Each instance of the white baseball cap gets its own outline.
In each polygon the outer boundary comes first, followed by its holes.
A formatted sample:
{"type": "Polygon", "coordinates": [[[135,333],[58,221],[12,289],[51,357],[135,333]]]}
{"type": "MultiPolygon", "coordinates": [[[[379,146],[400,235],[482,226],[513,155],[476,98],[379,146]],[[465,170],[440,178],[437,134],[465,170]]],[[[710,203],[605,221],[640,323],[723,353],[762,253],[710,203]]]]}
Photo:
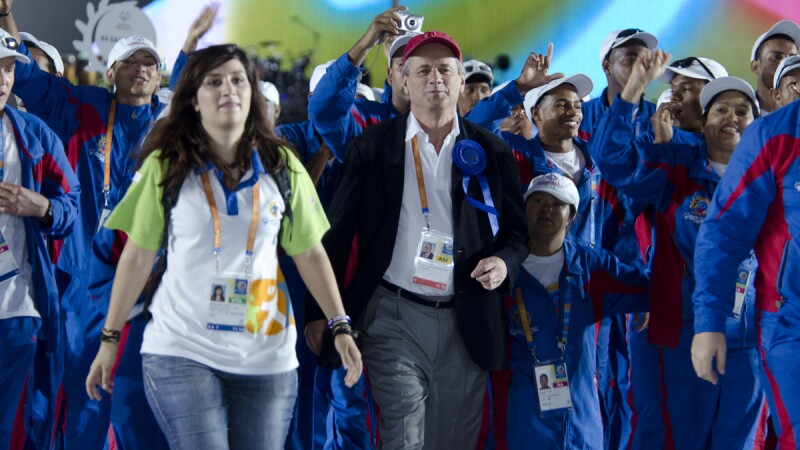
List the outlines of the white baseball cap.
{"type": "Polygon", "coordinates": [[[36,47],[42,50],[53,62],[55,70],[58,74],[63,75],[64,71],[64,64],[61,55],[55,47],[44,41],[41,41],[31,34],[26,32],[19,32],[20,40],[30,42],[36,47]]]}
{"type": "Polygon", "coordinates": [[[590,78],[583,74],[574,74],[574,75],[557,79],[537,88],[528,91],[524,98],[524,104],[525,112],[529,119],[533,120],[530,111],[539,101],[543,97],[549,92],[561,85],[567,83],[575,87],[578,97],[582,99],[588,95],[593,90],[593,84],[590,78]]]}
{"type": "Polygon", "coordinates": [[[728,76],[727,70],[719,63],[711,59],[700,57],[687,57],[673,62],[659,78],[661,82],[669,83],[677,76],[682,75],[690,78],[710,81],[717,78],[728,76]]]}
{"type": "Polygon", "coordinates": [[[656,108],[658,109],[662,104],[666,102],[670,102],[672,97],[672,89],[668,88],[661,93],[657,101],[656,108]]]}
{"type": "Polygon", "coordinates": [[[778,89],[781,80],[783,76],[796,69],[800,69],[800,56],[794,55],[785,58],[780,62],[775,72],[773,83],[773,88],[778,89]]]}
{"type": "Polygon", "coordinates": [[[465,79],[465,83],[486,82],[491,86],[493,83],[493,76],[491,67],[481,61],[475,60],[470,60],[465,62],[464,61],[465,79]]]}
{"type": "Polygon", "coordinates": [[[141,35],[133,35],[121,39],[116,42],[108,55],[107,68],[110,68],[118,61],[127,59],[137,51],[143,50],[150,54],[155,59],[157,64],[161,64],[161,59],[157,51],[153,42],[147,38],[141,35]]]}
{"type": "Polygon", "coordinates": [[[17,51],[18,43],[10,34],[1,28],[0,29],[0,58],[11,57],[13,56],[18,61],[26,64],[30,62],[30,59],[17,51]]]}
{"type": "Polygon", "coordinates": [[[706,111],[714,97],[723,92],[733,90],[743,93],[747,97],[755,104],[757,110],[758,104],[755,92],[749,83],[742,79],[734,76],[726,76],[711,81],[702,89],[700,96],[700,100],[703,110],[706,111]]]}
{"type": "Polygon", "coordinates": [[[530,196],[536,192],[545,192],[553,196],[559,200],[578,209],[580,198],[577,188],[572,180],[562,175],[555,173],[547,173],[536,177],[531,181],[524,195],[524,200],[527,201],[530,196]]]}
{"type": "Polygon", "coordinates": [[[752,49],[751,56],[751,61],[755,61],[757,52],[760,46],[767,40],[773,36],[778,35],[787,35],[796,45],[800,47],[800,25],[791,20],[781,20],[775,24],[766,32],[757,38],[752,49]]]}
{"type": "Polygon", "coordinates": [[[372,88],[362,83],[358,83],[356,93],[357,96],[360,95],[368,100],[375,101],[375,97],[372,88]]]}
{"type": "Polygon", "coordinates": [[[273,83],[266,81],[260,81],[258,82],[261,93],[265,99],[275,104],[276,105],[280,105],[280,96],[278,91],[276,87],[273,83]]]}
{"type": "Polygon", "coordinates": [[[648,49],[653,50],[658,46],[658,40],[655,35],[636,28],[628,28],[630,29],[619,30],[612,32],[606,37],[601,46],[599,53],[599,59],[601,64],[603,63],[611,51],[612,50],[631,40],[639,40],[643,42],[648,49]]]}
{"type": "MultiPolygon", "coordinates": [[[[408,32],[408,31],[404,34],[396,37],[393,41],[390,48],[388,55],[389,64],[390,63],[394,55],[403,47],[414,37],[423,33],[413,32],[408,32]]],[[[404,56],[401,54],[396,56],[398,57],[404,56]]]]}
{"type": "Polygon", "coordinates": [[[309,92],[313,92],[319,82],[326,72],[328,68],[335,62],[335,60],[331,60],[327,62],[319,65],[315,67],[310,78],[309,83],[309,92]]]}

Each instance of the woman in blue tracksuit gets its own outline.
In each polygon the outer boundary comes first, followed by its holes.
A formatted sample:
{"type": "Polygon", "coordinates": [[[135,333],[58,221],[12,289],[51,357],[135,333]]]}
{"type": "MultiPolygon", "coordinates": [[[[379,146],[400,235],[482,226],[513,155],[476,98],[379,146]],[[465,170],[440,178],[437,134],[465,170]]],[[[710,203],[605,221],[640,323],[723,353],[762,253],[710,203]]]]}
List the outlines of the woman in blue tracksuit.
{"type": "MultiPolygon", "coordinates": [[[[667,416],[665,420],[667,434],[665,443],[683,449],[708,448],[749,448],[753,446],[764,396],[756,374],[760,370],[755,349],[754,296],[751,280],[756,265],[753,256],[744,260],[738,269],[745,274],[741,285],[742,301],[736,318],[729,318],[726,328],[729,348],[736,349],[730,353],[728,374],[719,386],[710,385],[697,378],[693,370],[689,350],[693,334],[694,249],[699,226],[705,220],[708,205],[741,133],[758,113],[752,88],[744,81],[734,77],[722,77],[709,82],[701,93],[704,141],[699,144],[673,143],[668,112],[664,111],[656,120],[655,134],[633,138],[633,125],[630,118],[635,106],[624,94],[617,98],[598,127],[592,143],[596,159],[608,181],[640,204],[652,205],[655,209],[655,251],[653,255],[650,297],[651,313],[648,334],[651,343],[661,347],[661,359],[667,416]]],[[[663,53],[657,52],[650,56],[649,68],[645,69],[645,58],[640,58],[640,77],[653,79],[665,71],[668,57],[663,53]]]]}
{"type": "Polygon", "coordinates": [[[531,254],[526,259],[512,299],[507,299],[511,340],[511,380],[508,398],[506,442],[509,449],[527,449],[534,445],[541,448],[560,448],[603,449],[603,430],[595,382],[597,343],[595,325],[604,317],[620,314],[645,311],[647,307],[647,278],[641,269],[622,264],[610,253],[575,243],[572,239],[564,240],[579,204],[579,195],[574,183],[562,175],[551,173],[535,177],[525,194],[531,254]],[[558,389],[569,396],[571,409],[558,408],[558,389]],[[563,390],[565,381],[569,384],[568,391],[563,390]]]}
{"type": "Polygon", "coordinates": [[[511,336],[511,379],[508,402],[506,440],[509,449],[558,448],[603,449],[603,432],[595,380],[597,343],[595,325],[604,317],[625,313],[646,311],[647,307],[646,289],[647,279],[640,269],[622,264],[610,253],[577,244],[571,239],[565,240],[568,226],[575,217],[579,204],[578,190],[570,179],[558,174],[552,173],[535,177],[525,194],[526,208],[529,225],[531,253],[523,263],[524,270],[514,291],[515,299],[509,311],[509,332],[511,336]]]}

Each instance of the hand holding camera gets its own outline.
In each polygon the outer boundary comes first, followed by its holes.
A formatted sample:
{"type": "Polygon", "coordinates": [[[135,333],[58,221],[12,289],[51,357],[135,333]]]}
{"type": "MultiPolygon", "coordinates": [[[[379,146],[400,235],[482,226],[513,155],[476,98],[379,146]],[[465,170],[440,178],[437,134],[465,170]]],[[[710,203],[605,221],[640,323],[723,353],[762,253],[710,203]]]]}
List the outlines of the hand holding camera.
{"type": "Polygon", "coordinates": [[[401,35],[407,32],[422,32],[422,27],[423,17],[405,12],[408,7],[402,6],[391,8],[375,17],[365,33],[353,47],[349,50],[348,55],[350,62],[357,66],[363,64],[365,58],[370,49],[381,42],[387,37],[392,37],[401,35]]]}

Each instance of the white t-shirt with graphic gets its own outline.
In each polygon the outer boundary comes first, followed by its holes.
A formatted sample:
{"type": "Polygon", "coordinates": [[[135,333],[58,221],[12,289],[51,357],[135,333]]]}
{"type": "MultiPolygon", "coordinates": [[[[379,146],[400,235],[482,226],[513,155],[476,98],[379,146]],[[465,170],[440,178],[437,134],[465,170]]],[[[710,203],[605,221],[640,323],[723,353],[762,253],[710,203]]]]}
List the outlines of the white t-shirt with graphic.
{"type": "MultiPolygon", "coordinates": [[[[244,332],[208,329],[212,281],[217,274],[244,272],[246,247],[252,216],[253,189],[251,184],[231,192],[225,190],[213,170],[208,173],[219,215],[221,235],[221,249],[218,272],[214,253],[214,224],[200,174],[190,172],[180,190],[178,200],[171,213],[168,243],[167,269],[149,307],[153,318],[145,330],[142,353],[184,357],[225,372],[247,375],[261,375],[285,372],[299,366],[295,353],[296,329],[286,284],[278,267],[277,246],[279,238],[283,249],[290,256],[304,252],[319,242],[329,226],[313,184],[302,165],[290,151],[285,150],[292,193],[290,198],[293,215],[292,223],[282,214],[285,206],[275,181],[266,173],[259,173],[259,216],[252,261],[250,288],[244,332]]],[[[108,228],[125,231],[131,241],[146,249],[155,250],[160,247],[164,224],[161,181],[166,167],[155,152],[146,159],[125,196],[104,225],[108,228]]],[[[241,187],[254,176],[252,167],[243,177],[241,187]]]]}

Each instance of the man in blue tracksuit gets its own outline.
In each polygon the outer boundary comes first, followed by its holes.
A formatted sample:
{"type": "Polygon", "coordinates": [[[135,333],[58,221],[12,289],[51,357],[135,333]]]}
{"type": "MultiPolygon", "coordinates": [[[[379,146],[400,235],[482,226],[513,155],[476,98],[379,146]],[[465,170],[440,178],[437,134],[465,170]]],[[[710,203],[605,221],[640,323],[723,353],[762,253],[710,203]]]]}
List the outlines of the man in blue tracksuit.
{"type": "Polygon", "coordinates": [[[595,384],[597,338],[595,326],[601,318],[623,313],[644,311],[647,307],[646,277],[639,269],[619,263],[616,257],[602,250],[589,248],[567,237],[567,228],[575,217],[579,202],[578,190],[570,179],[555,173],[535,177],[525,195],[531,253],[522,265],[524,269],[515,289],[515,298],[505,301],[511,305],[508,315],[511,340],[511,376],[508,400],[506,442],[509,449],[530,449],[531,445],[552,449],[604,449],[602,424],[595,384]],[[569,394],[572,408],[554,408],[556,389],[569,394]],[[551,364],[557,369],[561,364],[566,368],[547,373],[551,364]]]}
{"type": "MultiPolygon", "coordinates": [[[[754,92],[744,81],[728,76],[711,81],[702,92],[704,142],[696,145],[671,142],[671,126],[658,124],[655,139],[650,133],[633,138],[634,126],[631,116],[635,106],[631,101],[642,87],[666,69],[668,56],[661,51],[647,57],[649,69],[638,68],[644,75],[621,93],[601,122],[592,143],[598,162],[609,182],[640,204],[651,205],[655,210],[655,236],[650,295],[651,314],[648,332],[649,342],[662,347],[661,362],[667,414],[665,445],[683,449],[753,445],[757,423],[763,404],[763,395],[756,375],[758,368],[753,321],[753,286],[742,287],[742,302],[738,317],[728,323],[728,344],[738,349],[731,361],[735,368],[722,386],[714,387],[699,381],[692,372],[688,350],[693,333],[692,324],[691,292],[694,286],[693,266],[695,240],[700,223],[705,219],[707,206],[741,132],[757,113],[754,92]]],[[[755,269],[754,258],[742,258],[740,270],[747,274],[755,269]]],[[[637,64],[645,64],[643,56],[637,64]]]]}
{"type": "MultiPolygon", "coordinates": [[[[64,363],[63,389],[66,405],[63,440],[66,447],[101,448],[106,440],[111,402],[90,402],[85,393],[84,379],[99,343],[99,333],[105,313],[87,295],[91,272],[92,240],[102,221],[125,192],[130,182],[136,161],[132,156],[165,105],[158,95],[160,58],[152,42],[141,36],[130,36],[117,42],[108,56],[106,75],[115,88],[113,93],[102,87],[72,85],[64,78],[59,78],[41,70],[33,63],[17,63],[14,93],[23,100],[28,110],[44,120],[64,142],[67,157],[83,187],[80,203],[80,212],[71,237],[56,246],[58,261],[56,275],[61,295],[67,346],[64,363]]],[[[11,35],[16,35],[16,25],[12,13],[0,19],[0,26],[7,27],[11,35]]],[[[194,46],[201,34],[194,24],[187,41],[194,36],[194,46]]],[[[26,46],[20,45],[20,52],[27,54],[26,46]]]]}
{"type": "Polygon", "coordinates": [[[697,282],[694,294],[695,334],[692,350],[694,367],[699,376],[714,383],[724,382],[731,372],[730,342],[726,343],[725,332],[734,304],[735,281],[727,277],[754,247],[759,264],[755,281],[759,319],[758,342],[763,364],[764,387],[771,391],[772,402],[770,406],[773,420],[779,427],[779,448],[797,448],[800,422],[800,360],[796,357],[800,351],[800,280],[797,276],[800,253],[797,237],[800,233],[800,128],[800,102],[794,102],[751,124],[742,137],[710,204],[707,219],[701,227],[697,240],[695,267],[697,282]],[[716,358],[716,372],[712,365],[716,358]]]}
{"type": "Polygon", "coordinates": [[[0,162],[0,349],[0,442],[0,448],[11,448],[12,435],[20,449],[28,438],[31,399],[29,393],[34,382],[34,357],[39,346],[56,355],[63,341],[60,331],[60,311],[53,267],[45,239],[66,237],[72,231],[78,212],[78,199],[80,192],[77,179],[69,166],[59,139],[41,120],[30,114],[16,110],[6,105],[14,83],[14,69],[16,62],[29,63],[29,58],[17,52],[16,42],[5,30],[0,30],[0,162]],[[14,420],[19,420],[23,427],[14,429],[14,420]]]}
{"type": "MultiPolygon", "coordinates": [[[[598,384],[605,427],[606,449],[626,448],[631,432],[631,406],[628,401],[630,385],[629,378],[630,358],[626,338],[637,339],[641,334],[635,331],[627,332],[628,327],[624,317],[615,317],[602,320],[599,332],[598,361],[598,384]]],[[[607,80],[607,86],[599,96],[583,104],[583,116],[579,136],[583,139],[590,142],[600,121],[617,95],[627,84],[633,62],[639,54],[657,47],[658,41],[655,35],[636,28],[631,28],[610,32],[602,43],[598,56],[607,80]]],[[[634,261],[635,240],[634,225],[637,216],[627,213],[618,227],[619,235],[613,248],[621,252],[618,256],[630,264],[634,261]]],[[[635,114],[636,134],[651,130],[650,118],[655,113],[655,105],[641,96],[635,114]]]]}

